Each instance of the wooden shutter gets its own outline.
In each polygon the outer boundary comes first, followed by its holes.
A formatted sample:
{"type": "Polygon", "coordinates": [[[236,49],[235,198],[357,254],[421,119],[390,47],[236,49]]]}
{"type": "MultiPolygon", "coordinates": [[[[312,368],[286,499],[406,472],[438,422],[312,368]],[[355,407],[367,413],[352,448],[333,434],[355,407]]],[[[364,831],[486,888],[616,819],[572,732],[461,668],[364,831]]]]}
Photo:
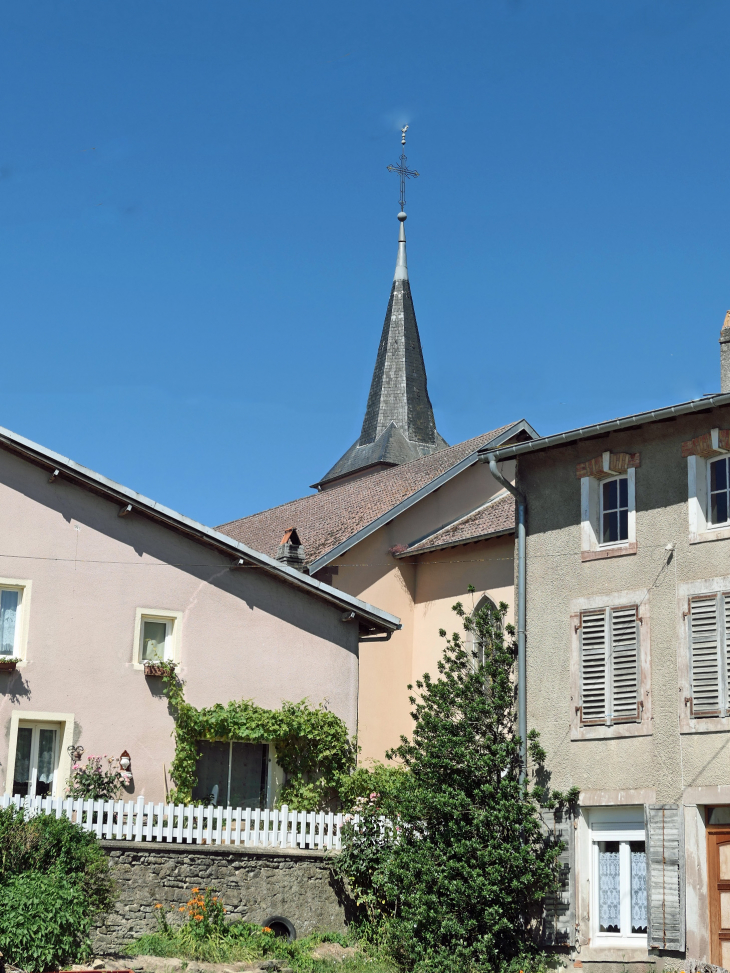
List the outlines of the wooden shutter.
{"type": "Polygon", "coordinates": [[[719,617],[718,608],[719,596],[713,596],[709,598],[694,598],[690,600],[689,613],[689,632],[692,691],[692,716],[711,716],[720,715],[721,710],[719,617]]]}
{"type": "Polygon", "coordinates": [[[564,845],[557,862],[558,869],[556,887],[545,899],[543,906],[542,932],[541,939],[544,946],[573,945],[575,937],[574,851],[575,847],[573,818],[568,811],[553,811],[542,809],[541,814],[544,830],[550,841],[561,841],[564,845]]]}
{"type": "Polygon", "coordinates": [[[611,715],[613,721],[636,721],[639,717],[638,701],[639,677],[639,644],[637,611],[636,606],[611,609],[610,615],[611,631],[611,715]]]}
{"type": "Polygon", "coordinates": [[[607,611],[587,612],[581,615],[581,723],[606,723],[607,708],[608,642],[606,635],[606,621],[607,611]]]}
{"type": "Polygon", "coordinates": [[[648,942],[649,948],[685,951],[685,882],[683,808],[677,805],[652,805],[645,807],[645,818],[647,857],[647,884],[648,942]]]}

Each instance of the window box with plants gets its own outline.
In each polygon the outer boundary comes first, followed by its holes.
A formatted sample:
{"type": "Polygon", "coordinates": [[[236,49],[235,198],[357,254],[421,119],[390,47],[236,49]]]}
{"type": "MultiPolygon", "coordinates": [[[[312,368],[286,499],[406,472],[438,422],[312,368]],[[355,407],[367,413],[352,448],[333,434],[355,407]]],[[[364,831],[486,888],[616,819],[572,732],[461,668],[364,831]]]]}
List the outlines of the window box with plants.
{"type": "Polygon", "coordinates": [[[17,663],[21,661],[20,659],[13,657],[7,658],[0,656],[0,672],[11,672],[16,670],[17,663]]]}
{"type": "Polygon", "coordinates": [[[177,664],[172,662],[168,662],[149,660],[144,660],[144,673],[146,677],[162,677],[174,670],[177,664]]]}

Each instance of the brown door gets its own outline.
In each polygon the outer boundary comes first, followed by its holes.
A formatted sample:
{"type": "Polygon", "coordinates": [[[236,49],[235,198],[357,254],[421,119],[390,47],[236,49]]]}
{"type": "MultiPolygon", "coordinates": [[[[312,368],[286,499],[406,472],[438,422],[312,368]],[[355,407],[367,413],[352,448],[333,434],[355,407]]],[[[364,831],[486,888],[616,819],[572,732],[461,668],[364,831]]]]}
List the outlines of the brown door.
{"type": "Polygon", "coordinates": [[[711,949],[711,963],[730,969],[730,826],[708,827],[708,873],[711,949]]]}

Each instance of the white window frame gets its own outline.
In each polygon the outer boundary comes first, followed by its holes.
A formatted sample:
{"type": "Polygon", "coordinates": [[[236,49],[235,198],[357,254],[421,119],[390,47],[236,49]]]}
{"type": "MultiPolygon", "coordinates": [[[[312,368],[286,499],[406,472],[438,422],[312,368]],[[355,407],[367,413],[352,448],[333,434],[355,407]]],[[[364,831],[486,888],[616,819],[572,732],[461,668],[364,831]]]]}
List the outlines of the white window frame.
{"type": "Polygon", "coordinates": [[[6,768],[5,791],[6,796],[12,795],[19,724],[50,726],[59,729],[58,740],[58,755],[51,797],[61,796],[71,772],[71,759],[68,749],[73,743],[74,721],[74,713],[64,713],[14,710],[11,714],[8,756],[6,768]]]}
{"type": "MultiPolygon", "coordinates": [[[[585,476],[581,478],[581,556],[584,561],[636,553],[636,467],[631,467],[625,472],[601,478],[585,476]],[[617,480],[624,477],[628,480],[628,538],[624,541],[601,543],[600,538],[602,534],[602,485],[613,479],[617,480]]],[[[603,454],[606,469],[610,460],[610,450],[603,454]]]]}
{"type": "Polygon", "coordinates": [[[605,948],[648,948],[648,934],[638,933],[611,933],[601,932],[599,926],[599,898],[598,843],[602,841],[616,841],[620,843],[620,859],[622,880],[628,873],[629,879],[628,895],[622,882],[622,929],[627,921],[630,930],[631,905],[630,888],[630,861],[628,843],[632,841],[643,841],[646,848],[646,838],[642,807],[604,807],[590,809],[588,816],[590,843],[590,880],[591,946],[605,948]]]}
{"type": "Polygon", "coordinates": [[[714,525],[709,522],[710,510],[710,463],[714,460],[729,456],[730,454],[719,446],[719,428],[710,429],[711,445],[715,455],[708,458],[696,455],[687,456],[688,480],[688,504],[689,538],[691,544],[730,538],[730,521],[720,525],[714,525]]]}
{"type": "Polygon", "coordinates": [[[569,718],[571,729],[571,740],[608,739],[619,737],[652,735],[651,657],[651,632],[649,599],[647,589],[621,591],[608,595],[593,596],[572,600],[570,604],[570,629],[571,649],[569,718]],[[636,699],[643,704],[640,708],[641,718],[634,722],[617,722],[612,725],[602,724],[581,724],[581,617],[583,613],[624,607],[636,604],[638,613],[640,694],[636,699]]]}
{"type": "Polygon", "coordinates": [[[25,665],[27,656],[28,627],[30,610],[31,590],[31,581],[26,579],[0,578],[0,590],[10,590],[19,592],[15,631],[15,640],[13,652],[11,656],[0,655],[0,661],[11,657],[19,660],[18,665],[25,665]]]}
{"type": "Polygon", "coordinates": [[[183,612],[159,609],[136,608],[132,664],[136,670],[144,670],[144,663],[142,659],[142,649],[143,621],[163,622],[167,623],[167,630],[165,644],[165,662],[180,663],[180,637],[183,612]]]}

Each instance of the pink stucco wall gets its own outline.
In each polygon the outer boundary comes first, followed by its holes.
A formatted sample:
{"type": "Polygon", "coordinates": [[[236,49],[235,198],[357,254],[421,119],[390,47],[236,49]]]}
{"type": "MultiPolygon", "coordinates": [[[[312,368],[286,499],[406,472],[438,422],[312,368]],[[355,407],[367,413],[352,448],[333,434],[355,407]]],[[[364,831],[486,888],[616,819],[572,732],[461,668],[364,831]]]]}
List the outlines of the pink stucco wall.
{"type": "Polygon", "coordinates": [[[131,754],[134,783],[129,796],[144,794],[148,800],[164,800],[163,768],[173,758],[172,721],[159,683],[133,667],[135,614],[138,608],[182,612],[180,636],[180,676],[186,681],[186,698],[197,707],[247,697],[268,708],[306,698],[314,705],[323,701],[356,732],[358,663],[357,627],[343,623],[341,609],[300,591],[254,568],[230,569],[231,560],[137,513],[119,518],[119,506],[60,478],[49,485],[48,472],[0,449],[0,578],[32,582],[26,660],[13,675],[0,673],[0,794],[6,790],[12,712],[74,713],[74,739],[90,753],[118,755],[125,749],[131,754]]]}

